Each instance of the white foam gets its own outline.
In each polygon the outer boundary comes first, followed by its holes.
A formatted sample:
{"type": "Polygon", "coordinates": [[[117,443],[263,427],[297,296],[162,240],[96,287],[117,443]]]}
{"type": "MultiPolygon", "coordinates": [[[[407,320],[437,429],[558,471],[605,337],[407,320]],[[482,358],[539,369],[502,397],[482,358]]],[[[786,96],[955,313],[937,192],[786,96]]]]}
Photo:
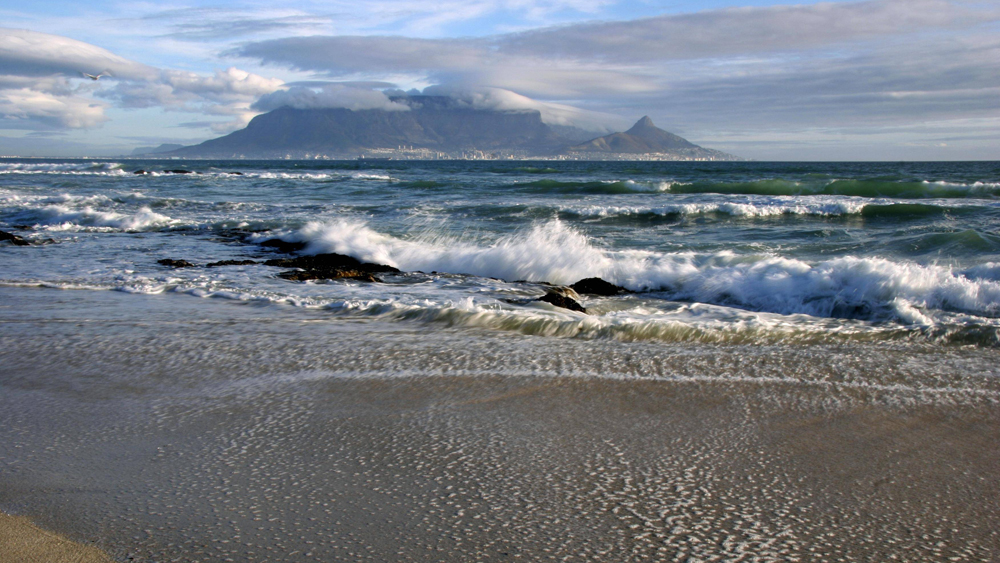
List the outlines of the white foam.
{"type": "Polygon", "coordinates": [[[383,174],[367,173],[352,173],[350,176],[355,179],[371,180],[388,181],[397,181],[397,179],[391,176],[383,174]]]}
{"type": "Polygon", "coordinates": [[[608,256],[590,245],[587,238],[557,221],[535,227],[526,233],[503,238],[489,246],[482,246],[431,233],[409,240],[384,235],[373,230],[363,223],[352,221],[339,221],[331,223],[310,222],[301,229],[282,238],[289,241],[308,242],[307,253],[334,252],[353,256],[363,261],[390,265],[406,271],[437,271],[468,274],[512,280],[547,281],[565,282],[587,277],[586,272],[611,268],[615,265],[608,256]]]}
{"type": "Polygon", "coordinates": [[[979,181],[968,183],[961,183],[941,181],[923,181],[922,183],[928,186],[937,186],[941,187],[965,189],[971,192],[984,191],[992,191],[1000,189],[1000,183],[996,182],[985,182],[979,181]]]}
{"type": "Polygon", "coordinates": [[[717,213],[746,218],[759,217],[770,217],[786,215],[836,216],[859,214],[870,201],[865,201],[859,198],[814,198],[810,201],[799,198],[783,197],[775,197],[741,201],[680,203],[657,206],[634,206],[594,205],[583,207],[564,206],[561,210],[587,217],[609,217],[648,214],[665,216],[674,215],[700,215],[717,213]]]}
{"type": "Polygon", "coordinates": [[[969,268],[961,272],[962,275],[972,280],[986,280],[1000,282],[1000,263],[992,262],[988,262],[986,263],[969,268]]]}
{"type": "Polygon", "coordinates": [[[75,175],[101,175],[122,176],[128,174],[121,167],[121,163],[107,162],[88,162],[54,163],[17,162],[15,163],[0,163],[0,174],[52,174],[75,175]]]}
{"type": "MultiPolygon", "coordinates": [[[[679,183],[670,181],[664,181],[646,182],[631,180],[627,180],[621,183],[633,191],[640,192],[667,192],[671,190],[672,186],[680,184],[679,183]]],[[[608,183],[618,183],[613,181],[608,183]]]]}
{"type": "Polygon", "coordinates": [[[818,262],[766,255],[662,253],[635,250],[616,252],[597,248],[582,234],[556,221],[538,225],[525,232],[505,237],[485,246],[430,233],[406,240],[379,233],[358,222],[340,221],[332,223],[310,223],[300,230],[284,236],[285,240],[307,242],[307,253],[335,252],[350,255],[363,261],[392,265],[406,271],[438,271],[514,280],[545,281],[564,284],[595,276],[634,290],[662,291],[671,299],[726,305],[783,314],[805,314],[822,317],[854,316],[871,320],[892,319],[908,323],[931,324],[931,311],[957,311],[986,316],[1000,315],[1000,282],[982,277],[974,278],[946,266],[917,264],[877,258],[844,257],[818,262]]]}
{"type": "Polygon", "coordinates": [[[78,231],[101,230],[143,231],[163,228],[179,224],[176,220],[153,211],[148,207],[142,207],[136,213],[126,214],[108,211],[100,211],[86,205],[81,209],[64,205],[51,205],[44,207],[30,210],[26,219],[34,222],[35,228],[50,231],[78,231]]]}
{"type": "MultiPolygon", "coordinates": [[[[247,172],[242,175],[242,177],[265,179],[292,179],[315,180],[325,180],[344,177],[342,175],[327,173],[309,173],[263,172],[256,173],[254,172],[247,172]]],[[[235,178],[240,178],[241,176],[222,174],[235,178]]]]}

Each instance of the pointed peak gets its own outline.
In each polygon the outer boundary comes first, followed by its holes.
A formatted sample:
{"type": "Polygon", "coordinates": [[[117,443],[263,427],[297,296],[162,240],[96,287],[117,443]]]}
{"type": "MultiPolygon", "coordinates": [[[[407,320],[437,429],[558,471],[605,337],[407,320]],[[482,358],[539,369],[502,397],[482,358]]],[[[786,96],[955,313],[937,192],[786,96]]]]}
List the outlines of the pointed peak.
{"type": "Polygon", "coordinates": [[[639,120],[638,120],[628,132],[633,133],[645,130],[653,129],[657,129],[652,120],[649,116],[644,116],[639,120]]]}

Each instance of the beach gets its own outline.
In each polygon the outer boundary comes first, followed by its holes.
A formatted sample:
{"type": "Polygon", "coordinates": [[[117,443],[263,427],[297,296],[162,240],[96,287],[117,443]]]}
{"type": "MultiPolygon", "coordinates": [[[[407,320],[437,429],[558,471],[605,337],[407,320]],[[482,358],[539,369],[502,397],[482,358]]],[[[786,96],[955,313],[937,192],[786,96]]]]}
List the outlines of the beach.
{"type": "MultiPolygon", "coordinates": [[[[916,390],[817,381],[805,384],[782,377],[796,361],[794,350],[691,346],[655,353],[672,377],[646,378],[610,372],[571,376],[544,375],[561,362],[598,353],[590,343],[461,331],[422,332],[405,327],[349,326],[287,316],[259,323],[263,308],[218,301],[88,291],[86,300],[45,288],[5,288],[4,293],[0,413],[2,418],[0,507],[89,545],[97,545],[118,561],[285,561],[652,560],[788,561],[889,560],[994,560],[1000,542],[997,531],[1000,419],[994,391],[931,388],[916,390]],[[429,350],[455,350],[460,344],[467,359],[407,371],[399,367],[429,350]],[[382,366],[358,367],[367,350],[393,345],[382,366]],[[532,374],[539,360],[552,364],[532,374]]],[[[829,364],[852,364],[856,371],[908,371],[893,349],[875,347],[822,350],[829,364]]],[[[950,369],[982,370],[995,364],[993,351],[966,350],[934,357],[950,369]]],[[[619,366],[654,351],[631,348],[619,366]]],[[[910,351],[911,371],[922,359],[910,351]]]]}

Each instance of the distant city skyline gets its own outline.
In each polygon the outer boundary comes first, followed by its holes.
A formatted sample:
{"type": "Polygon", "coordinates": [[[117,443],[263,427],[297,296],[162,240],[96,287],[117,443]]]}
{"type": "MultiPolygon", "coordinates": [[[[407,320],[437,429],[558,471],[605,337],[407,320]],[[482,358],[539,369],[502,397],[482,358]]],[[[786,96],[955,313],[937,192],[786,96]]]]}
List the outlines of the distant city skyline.
{"type": "Polygon", "coordinates": [[[564,0],[450,1],[431,3],[385,0],[373,2],[179,2],[175,3],[43,2],[0,9],[0,154],[31,156],[114,156],[159,143],[193,144],[241,128],[255,115],[282,106],[398,109],[389,97],[402,91],[451,95],[483,109],[538,109],[548,123],[584,127],[598,134],[624,129],[646,114],[661,127],[707,147],[758,160],[921,160],[1000,159],[1000,1],[888,0],[818,3],[564,0]]]}

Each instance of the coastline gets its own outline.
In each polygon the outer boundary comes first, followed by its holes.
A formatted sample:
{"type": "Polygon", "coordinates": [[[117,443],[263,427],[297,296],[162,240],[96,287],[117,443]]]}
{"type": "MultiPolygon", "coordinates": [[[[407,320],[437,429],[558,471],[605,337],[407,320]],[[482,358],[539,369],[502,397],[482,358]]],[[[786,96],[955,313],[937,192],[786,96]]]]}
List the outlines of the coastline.
{"type": "MultiPolygon", "coordinates": [[[[944,386],[930,390],[806,384],[766,377],[788,368],[781,346],[749,359],[745,347],[620,345],[621,354],[661,348],[660,364],[698,364],[704,379],[633,379],[558,375],[560,357],[600,344],[470,331],[424,330],[418,325],[386,325],[283,317],[279,309],[179,296],[3,288],[0,413],[0,508],[15,506],[47,529],[94,539],[108,552],[140,562],[179,559],[263,561],[491,561],[563,558],[598,561],[659,559],[860,560],[916,559],[990,561],[1000,549],[1000,476],[1000,413],[994,392],[976,395],[944,386]],[[485,351],[500,347],[548,366],[542,373],[478,373],[449,360],[451,372],[408,374],[386,359],[359,367],[351,352],[368,340],[403,357],[466,346],[472,366],[486,363],[485,351]]],[[[896,363],[880,347],[858,360],[860,346],[822,349],[822,358],[844,371],[852,361],[864,372],[896,363]]],[[[969,369],[958,356],[938,356],[947,371],[969,369]]],[[[967,352],[989,362],[995,350],[967,352]]]]}

